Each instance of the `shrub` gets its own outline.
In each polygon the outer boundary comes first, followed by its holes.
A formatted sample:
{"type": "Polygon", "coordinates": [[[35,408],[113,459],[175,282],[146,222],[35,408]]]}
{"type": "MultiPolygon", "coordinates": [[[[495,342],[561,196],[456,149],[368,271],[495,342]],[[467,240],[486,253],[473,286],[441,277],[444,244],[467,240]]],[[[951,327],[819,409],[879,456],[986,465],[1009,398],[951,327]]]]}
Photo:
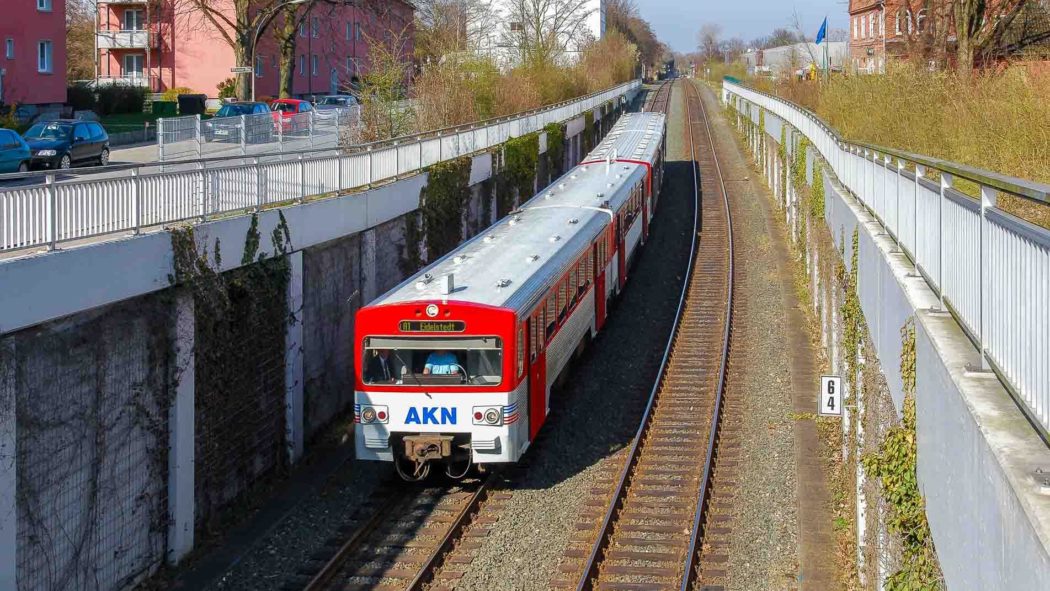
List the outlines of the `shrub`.
{"type": "Polygon", "coordinates": [[[197,94],[193,89],[186,87],[176,87],[167,90],[162,95],[162,100],[168,102],[177,102],[179,94],[197,94]]]}
{"type": "Polygon", "coordinates": [[[146,88],[122,84],[114,84],[112,85],[99,87],[97,91],[98,95],[97,112],[101,115],[105,115],[142,112],[146,95],[146,88]]]}
{"type": "Polygon", "coordinates": [[[75,84],[67,87],[67,102],[71,105],[74,110],[95,110],[97,103],[96,95],[94,89],[86,84],[75,84]]]}
{"type": "Polygon", "coordinates": [[[230,77],[217,84],[218,98],[223,99],[236,97],[236,81],[234,77],[230,77]]]}

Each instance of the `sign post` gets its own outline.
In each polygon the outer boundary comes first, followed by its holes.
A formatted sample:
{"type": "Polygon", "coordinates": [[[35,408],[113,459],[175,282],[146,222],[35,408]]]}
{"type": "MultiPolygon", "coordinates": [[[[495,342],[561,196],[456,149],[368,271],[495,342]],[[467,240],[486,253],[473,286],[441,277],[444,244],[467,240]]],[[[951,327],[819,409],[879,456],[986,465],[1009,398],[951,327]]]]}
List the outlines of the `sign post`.
{"type": "Polygon", "coordinates": [[[820,390],[818,393],[818,416],[829,416],[842,417],[842,411],[841,377],[835,376],[821,376],[820,381],[820,390]]]}

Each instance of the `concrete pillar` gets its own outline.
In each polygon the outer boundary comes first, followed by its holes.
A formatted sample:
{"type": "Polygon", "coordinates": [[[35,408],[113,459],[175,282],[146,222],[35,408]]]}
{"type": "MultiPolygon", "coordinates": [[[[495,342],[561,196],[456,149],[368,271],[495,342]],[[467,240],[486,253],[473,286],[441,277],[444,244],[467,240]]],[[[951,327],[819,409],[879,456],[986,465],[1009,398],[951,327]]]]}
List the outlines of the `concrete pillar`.
{"type": "Polygon", "coordinates": [[[0,589],[15,589],[17,570],[17,468],[16,441],[16,368],[14,339],[10,337],[0,343],[0,589]]]}
{"type": "Polygon", "coordinates": [[[169,450],[168,507],[170,522],[168,532],[168,563],[177,564],[194,546],[195,488],[195,370],[194,359],[195,337],[194,303],[192,292],[181,289],[176,293],[175,355],[177,378],[175,396],[169,411],[169,450]]]}
{"type": "MultiPolygon", "coordinates": [[[[377,249],[376,232],[373,227],[361,233],[361,266],[360,270],[361,284],[361,305],[371,302],[378,296],[376,281],[376,261],[377,249]]],[[[481,199],[491,198],[490,196],[482,194],[481,199]]]]}
{"type": "Polygon", "coordinates": [[[288,255],[290,268],[287,298],[289,320],[286,330],[285,384],[286,388],[285,401],[285,432],[289,463],[294,464],[302,457],[304,449],[304,398],[303,394],[304,376],[303,349],[303,251],[297,251],[288,255]]]}

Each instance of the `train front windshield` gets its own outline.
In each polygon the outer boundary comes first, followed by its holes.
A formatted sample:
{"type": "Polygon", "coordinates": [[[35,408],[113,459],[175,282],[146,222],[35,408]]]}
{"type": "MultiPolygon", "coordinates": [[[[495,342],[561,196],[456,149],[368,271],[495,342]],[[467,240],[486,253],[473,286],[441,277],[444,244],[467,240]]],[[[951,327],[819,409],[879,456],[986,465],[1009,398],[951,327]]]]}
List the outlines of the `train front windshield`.
{"type": "Polygon", "coordinates": [[[361,365],[363,383],[370,384],[410,386],[447,385],[488,386],[498,385],[502,379],[502,342],[498,337],[369,337],[364,340],[364,358],[361,365]]]}

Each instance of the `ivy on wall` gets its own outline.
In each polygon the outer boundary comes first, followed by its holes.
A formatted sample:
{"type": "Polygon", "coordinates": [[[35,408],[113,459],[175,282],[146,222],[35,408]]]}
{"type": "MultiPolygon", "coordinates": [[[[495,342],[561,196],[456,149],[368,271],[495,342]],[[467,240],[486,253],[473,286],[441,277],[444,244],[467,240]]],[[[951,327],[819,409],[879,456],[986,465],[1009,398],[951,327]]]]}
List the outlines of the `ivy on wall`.
{"type": "Polygon", "coordinates": [[[925,511],[925,504],[918,487],[916,475],[917,449],[916,437],[915,374],[916,360],[914,319],[909,319],[901,329],[902,346],[900,366],[905,395],[901,422],[888,431],[877,452],[865,455],[862,462],[867,474],[880,482],[884,496],[889,505],[887,529],[898,537],[902,551],[900,567],[887,578],[885,588],[890,591],[935,591],[944,587],[925,511]]]}
{"type": "MultiPolygon", "coordinates": [[[[460,157],[435,164],[428,168],[428,182],[421,192],[419,209],[423,234],[426,238],[428,260],[435,260],[453,249],[461,242],[463,234],[463,215],[469,195],[469,181],[471,166],[471,157],[460,157]]],[[[419,241],[418,231],[413,237],[409,228],[406,237],[406,249],[410,243],[418,245],[419,241]]]]}
{"type": "Polygon", "coordinates": [[[194,362],[196,434],[195,481],[198,525],[213,525],[222,517],[219,510],[242,497],[261,475],[285,468],[287,457],[284,436],[284,367],[286,329],[291,318],[286,303],[291,270],[287,255],[290,249],[290,232],[283,214],[278,210],[279,222],[271,234],[273,253],[262,252],[257,213],[252,215],[239,268],[221,273],[222,258],[219,240],[215,241],[210,259],[206,248],[199,252],[192,227],[171,231],[175,273],[169,277],[170,282],[189,288],[194,304],[194,362]]]}
{"type": "Polygon", "coordinates": [[[585,122],[583,134],[583,140],[582,152],[585,154],[590,152],[594,146],[594,137],[595,123],[593,110],[589,110],[584,113],[585,122]]]}
{"type": "Polygon", "coordinates": [[[562,174],[562,169],[564,162],[565,134],[566,130],[564,125],[559,123],[549,123],[542,129],[546,133],[547,143],[547,148],[546,155],[549,180],[556,178],[562,174]]]}
{"type": "Polygon", "coordinates": [[[501,217],[507,214],[522,199],[532,196],[539,163],[539,134],[534,132],[507,141],[502,145],[503,161],[498,192],[497,214],[501,217]]]}
{"type": "Polygon", "coordinates": [[[857,376],[857,356],[860,344],[864,335],[865,327],[863,315],[859,300],[858,289],[859,229],[855,227],[852,237],[851,265],[848,271],[840,267],[841,275],[840,279],[844,287],[845,292],[840,311],[843,323],[843,336],[845,355],[845,360],[849,376],[857,376]]]}
{"type": "Polygon", "coordinates": [[[818,221],[824,221],[825,205],[825,192],[823,170],[822,165],[818,162],[814,162],[813,167],[813,183],[810,189],[810,200],[811,216],[818,221]]]}
{"type": "Polygon", "coordinates": [[[793,162],[791,167],[792,173],[792,182],[795,187],[802,187],[806,185],[807,148],[809,143],[805,137],[801,137],[794,152],[793,162]]]}

